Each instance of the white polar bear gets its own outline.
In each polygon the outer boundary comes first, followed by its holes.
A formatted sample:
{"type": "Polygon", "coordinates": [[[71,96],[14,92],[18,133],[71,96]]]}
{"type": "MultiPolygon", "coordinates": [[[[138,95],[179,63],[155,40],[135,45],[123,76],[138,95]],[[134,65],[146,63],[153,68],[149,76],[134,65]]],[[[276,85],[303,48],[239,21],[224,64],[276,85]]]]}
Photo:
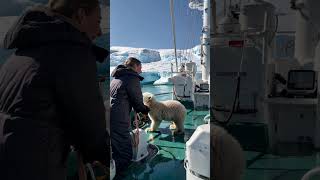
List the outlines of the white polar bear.
{"type": "Polygon", "coordinates": [[[184,122],[186,114],[186,108],[178,101],[174,100],[160,101],[156,101],[156,100],[153,94],[146,92],[147,93],[143,93],[143,103],[150,108],[148,115],[151,121],[151,125],[150,128],[147,128],[147,131],[156,131],[163,120],[170,121],[174,123],[170,126],[171,129],[175,129],[175,134],[183,134],[184,132],[184,122]]]}
{"type": "Polygon", "coordinates": [[[237,140],[233,137],[225,130],[223,128],[213,124],[210,124],[211,133],[210,136],[210,142],[211,154],[213,161],[211,164],[211,168],[212,175],[211,175],[213,179],[224,180],[240,180],[244,174],[244,171],[246,167],[246,162],[243,150],[237,140]]]}

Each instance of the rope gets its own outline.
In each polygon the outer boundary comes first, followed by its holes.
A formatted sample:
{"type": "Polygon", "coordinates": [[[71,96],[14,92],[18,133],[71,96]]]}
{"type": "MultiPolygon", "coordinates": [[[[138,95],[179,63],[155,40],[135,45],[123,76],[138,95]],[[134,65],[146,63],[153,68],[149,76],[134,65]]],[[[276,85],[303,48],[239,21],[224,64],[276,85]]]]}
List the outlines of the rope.
{"type": "Polygon", "coordinates": [[[135,122],[136,132],[133,133],[133,147],[138,147],[139,143],[139,127],[138,116],[136,112],[135,113],[135,122]]]}
{"type": "Polygon", "coordinates": [[[90,163],[87,163],[86,166],[90,174],[91,178],[91,180],[96,180],[96,178],[92,167],[90,163]]]}
{"type": "MultiPolygon", "coordinates": [[[[173,94],[178,101],[182,101],[183,99],[178,96],[176,92],[176,90],[173,84],[173,93],[173,94]]],[[[183,95],[183,97],[188,97],[186,96],[185,95],[185,91],[186,83],[186,79],[185,81],[183,95]]],[[[175,84],[173,79],[172,78],[173,83],[174,85],[175,84]]]]}
{"type": "Polygon", "coordinates": [[[174,92],[173,90],[173,94],[178,101],[182,101],[182,98],[179,98],[176,93],[175,88],[173,86],[174,92]]]}

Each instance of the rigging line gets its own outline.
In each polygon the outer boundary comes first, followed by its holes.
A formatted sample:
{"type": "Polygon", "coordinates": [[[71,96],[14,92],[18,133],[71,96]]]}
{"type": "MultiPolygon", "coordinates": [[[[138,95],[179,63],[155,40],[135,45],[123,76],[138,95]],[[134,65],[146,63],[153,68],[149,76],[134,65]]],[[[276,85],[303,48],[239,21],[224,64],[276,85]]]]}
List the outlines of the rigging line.
{"type": "MultiPolygon", "coordinates": [[[[189,37],[189,27],[187,24],[187,26],[184,32],[185,32],[184,34],[186,37],[184,42],[183,43],[183,47],[181,56],[182,62],[185,62],[186,57],[187,45],[190,35],[189,37]]],[[[187,22],[188,22],[188,11],[189,9],[188,4],[187,4],[186,8],[184,5],[186,4],[183,4],[188,2],[186,2],[185,2],[185,0],[182,5],[183,9],[183,13],[182,15],[184,23],[187,22]]]]}
{"type": "Polygon", "coordinates": [[[192,55],[192,49],[195,43],[195,33],[197,28],[196,27],[196,12],[192,12],[191,17],[191,37],[190,35],[191,41],[189,47],[189,59],[191,59],[192,55]]]}
{"type": "MultiPolygon", "coordinates": [[[[179,6],[180,18],[181,18],[183,23],[185,23],[184,20],[185,16],[184,15],[185,10],[184,3],[187,3],[184,1],[179,1],[179,4],[178,8],[179,6]]],[[[184,58],[183,54],[183,46],[181,46],[182,49],[179,49],[179,51],[180,65],[183,61],[183,56],[184,58]]],[[[182,44],[184,44],[183,41],[182,44]]]]}
{"type": "MultiPolygon", "coordinates": [[[[180,7],[180,1],[178,0],[179,1],[175,1],[174,4],[174,9],[177,13],[176,14],[176,18],[177,16],[179,20],[182,16],[182,9],[180,7]]],[[[179,47],[177,50],[177,58],[179,61],[181,65],[181,57],[180,52],[181,54],[179,47]]],[[[179,21],[175,24],[177,24],[177,30],[180,26],[179,25],[179,21]]]]}
{"type": "MultiPolygon", "coordinates": [[[[186,13],[186,17],[187,17],[191,16],[189,14],[191,13],[189,13],[191,9],[188,7],[185,12],[186,13]]],[[[189,39],[187,39],[187,40],[184,47],[184,56],[186,54],[187,48],[187,44],[189,39]]],[[[189,32],[187,29],[187,31],[187,37],[190,37],[188,36],[189,32]]],[[[189,0],[189,4],[190,2],[192,0],[189,0]]],[[[189,25],[188,26],[189,28],[189,25]]]]}
{"type": "MultiPolygon", "coordinates": [[[[201,13],[199,12],[196,13],[194,20],[194,24],[196,24],[199,20],[196,19],[201,19],[202,17],[202,12],[203,14],[202,10],[201,13]]],[[[198,32],[200,31],[195,31],[194,34],[195,37],[198,36],[199,35],[198,32]]],[[[203,21],[198,25],[201,25],[202,28],[203,21]]],[[[199,41],[199,40],[200,39],[196,40],[199,41]]],[[[197,38],[194,38],[194,40],[195,39],[197,38]]]]}
{"type": "Polygon", "coordinates": [[[191,39],[192,35],[192,11],[195,11],[190,9],[191,8],[187,8],[186,14],[187,14],[186,18],[188,22],[188,26],[187,29],[188,27],[187,34],[187,40],[185,44],[185,50],[184,55],[187,60],[189,57],[189,45],[191,44],[192,38],[191,39]]]}
{"type": "Polygon", "coordinates": [[[198,11],[197,10],[193,10],[189,9],[189,17],[188,15],[189,19],[190,29],[188,32],[189,32],[188,38],[189,37],[188,41],[186,45],[186,57],[189,58],[190,58],[190,46],[192,43],[192,35],[193,21],[192,22],[193,18],[192,20],[194,12],[194,11],[198,11]]]}
{"type": "Polygon", "coordinates": [[[192,55],[192,50],[193,46],[195,43],[195,37],[196,27],[195,29],[196,23],[196,16],[195,12],[192,12],[191,19],[191,29],[190,33],[191,31],[190,39],[189,52],[188,57],[189,55],[189,59],[191,59],[192,55]]]}
{"type": "MultiPolygon", "coordinates": [[[[193,18],[193,22],[192,20],[193,24],[193,29],[194,27],[193,32],[192,39],[193,41],[191,45],[192,48],[193,48],[196,43],[195,40],[196,42],[197,31],[198,27],[197,29],[196,26],[197,18],[202,19],[198,17],[197,16],[197,12],[194,12],[194,15],[192,16],[193,18]]],[[[194,55],[193,54],[192,49],[190,51],[190,56],[194,55]]]]}
{"type": "MultiPolygon", "coordinates": [[[[197,29],[195,25],[196,25],[196,19],[199,18],[198,11],[196,10],[192,10],[189,8],[187,8],[187,14],[188,22],[187,40],[185,44],[184,57],[185,55],[186,59],[192,59],[193,55],[193,53],[192,49],[195,43],[196,39],[197,38],[195,38],[197,34],[196,31],[197,29]],[[194,12],[195,11],[197,12],[194,12]]],[[[201,15],[200,18],[201,20],[201,15]]]]}
{"type": "Polygon", "coordinates": [[[175,25],[174,10],[174,5],[173,0],[170,0],[170,12],[171,16],[172,28],[173,38],[174,48],[175,58],[176,68],[176,72],[178,72],[178,65],[177,58],[176,43],[176,38],[175,29],[175,25]]]}
{"type": "Polygon", "coordinates": [[[198,11],[196,10],[190,10],[189,17],[188,15],[189,19],[189,28],[190,28],[188,32],[189,32],[189,37],[188,35],[189,39],[187,40],[189,40],[187,44],[186,49],[187,53],[190,53],[188,52],[190,45],[191,43],[192,45],[192,37],[191,39],[192,35],[192,32],[194,27],[193,26],[193,18],[192,20],[194,13],[194,11],[198,11]]]}
{"type": "MultiPolygon", "coordinates": [[[[187,40],[188,36],[188,32],[187,30],[185,42],[183,42],[182,50],[181,55],[182,59],[183,58],[185,57],[185,50],[186,42],[188,39],[187,40]]],[[[183,17],[185,17],[184,15],[183,17]]],[[[184,32],[185,32],[185,31],[184,30],[184,32]]]]}
{"type": "Polygon", "coordinates": [[[188,14],[188,10],[187,13],[188,15],[186,16],[188,24],[187,27],[188,28],[186,33],[187,39],[186,37],[186,41],[184,45],[185,45],[184,48],[184,57],[187,58],[188,56],[188,46],[191,39],[190,40],[191,32],[191,27],[190,22],[189,18],[190,20],[190,15],[188,14]]]}
{"type": "MultiPolygon", "coordinates": [[[[188,23],[187,28],[188,28],[186,32],[186,41],[184,42],[183,57],[186,57],[187,51],[187,47],[190,35],[189,37],[190,30],[189,32],[189,25],[188,23]]],[[[188,12],[189,8],[187,8],[186,13],[186,17],[185,15],[186,18],[189,17],[188,12]]]]}
{"type": "Polygon", "coordinates": [[[200,18],[198,16],[198,11],[194,11],[196,12],[192,12],[191,17],[191,25],[192,23],[191,28],[192,26],[191,34],[192,32],[191,37],[191,41],[189,47],[190,48],[189,53],[189,57],[191,60],[193,53],[193,52],[192,48],[194,47],[196,39],[196,32],[198,28],[196,28],[196,23],[198,18],[199,19],[201,19],[201,15],[200,18]]]}
{"type": "Polygon", "coordinates": [[[192,38],[191,40],[192,25],[192,21],[191,20],[193,11],[190,11],[190,13],[188,17],[189,17],[189,24],[188,29],[189,27],[188,32],[188,40],[186,44],[186,57],[190,56],[189,55],[189,48],[188,50],[190,43],[191,45],[192,38]]]}
{"type": "Polygon", "coordinates": [[[195,40],[196,28],[197,30],[196,25],[196,17],[197,19],[196,14],[197,16],[196,12],[193,12],[191,17],[191,21],[192,25],[191,24],[192,28],[191,41],[189,46],[190,48],[189,54],[189,58],[191,58],[192,54],[192,49],[195,43],[195,40]]]}
{"type": "Polygon", "coordinates": [[[189,26],[190,18],[190,13],[188,12],[191,12],[190,8],[188,7],[185,12],[186,13],[185,20],[187,23],[188,21],[188,24],[186,32],[186,37],[187,37],[185,42],[184,45],[183,56],[184,54],[184,59],[187,59],[188,55],[188,46],[191,39],[190,40],[191,34],[191,28],[193,27],[189,26]]]}

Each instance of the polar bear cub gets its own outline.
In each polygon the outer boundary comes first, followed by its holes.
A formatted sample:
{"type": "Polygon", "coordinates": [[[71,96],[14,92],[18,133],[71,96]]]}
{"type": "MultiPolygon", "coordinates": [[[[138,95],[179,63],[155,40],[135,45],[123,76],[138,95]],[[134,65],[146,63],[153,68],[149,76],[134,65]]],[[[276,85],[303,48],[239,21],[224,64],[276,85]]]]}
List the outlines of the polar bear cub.
{"type": "Polygon", "coordinates": [[[180,134],[184,133],[184,122],[186,114],[186,108],[180,102],[175,100],[159,101],[156,100],[153,94],[146,92],[147,93],[143,93],[143,103],[150,108],[148,115],[151,121],[151,126],[146,130],[149,131],[156,131],[163,120],[170,121],[174,123],[170,126],[171,129],[175,129],[175,134],[180,134]]]}

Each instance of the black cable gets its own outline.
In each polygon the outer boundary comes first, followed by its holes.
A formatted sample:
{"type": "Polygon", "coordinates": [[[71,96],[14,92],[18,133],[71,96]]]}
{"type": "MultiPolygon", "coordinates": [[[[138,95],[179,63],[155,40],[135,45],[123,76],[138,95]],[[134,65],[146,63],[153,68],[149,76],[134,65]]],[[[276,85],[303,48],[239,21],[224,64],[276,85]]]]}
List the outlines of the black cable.
{"type": "Polygon", "coordinates": [[[237,85],[236,89],[235,96],[233,103],[232,109],[231,109],[227,119],[225,121],[217,120],[219,119],[214,119],[215,121],[213,122],[217,122],[220,125],[225,126],[229,123],[234,113],[235,108],[237,100],[239,99],[240,85],[240,72],[237,78],[237,85]]]}
{"type": "Polygon", "coordinates": [[[161,146],[159,146],[159,152],[161,150],[166,152],[170,154],[172,157],[175,162],[177,160],[174,154],[171,152],[167,150],[161,148],[161,146]]]}
{"type": "Polygon", "coordinates": [[[242,68],[242,66],[244,58],[244,53],[246,44],[245,43],[246,38],[246,34],[243,34],[243,44],[241,52],[241,56],[240,65],[237,78],[237,82],[235,95],[233,103],[232,108],[230,111],[230,113],[227,118],[226,121],[223,121],[215,119],[215,120],[218,124],[222,126],[226,126],[230,121],[233,115],[237,101],[238,101],[238,105],[237,107],[239,110],[240,103],[239,99],[240,89],[240,83],[242,68]]]}

